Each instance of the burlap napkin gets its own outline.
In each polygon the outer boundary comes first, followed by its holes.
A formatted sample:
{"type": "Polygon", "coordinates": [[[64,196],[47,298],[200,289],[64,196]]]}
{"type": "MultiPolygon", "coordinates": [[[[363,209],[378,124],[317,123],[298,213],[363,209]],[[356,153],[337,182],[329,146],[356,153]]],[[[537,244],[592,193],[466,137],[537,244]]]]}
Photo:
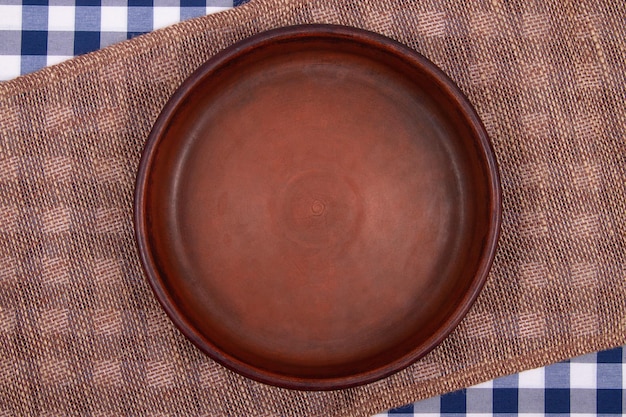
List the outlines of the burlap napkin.
{"type": "Polygon", "coordinates": [[[366,416],[385,409],[503,375],[584,353],[626,343],[626,104],[626,11],[623,1],[519,1],[365,0],[257,0],[234,10],[186,22],[0,85],[0,415],[80,414],[282,416],[366,416]],[[265,386],[225,370],[198,351],[172,326],[152,295],[142,273],[134,245],[131,214],[135,172],[144,140],[162,106],[181,81],[215,52],[254,33],[279,26],[314,22],[351,25],[383,33],[418,50],[444,69],[468,95],[481,116],[492,139],[500,165],[504,198],[503,230],[497,258],[486,287],[466,319],[440,347],[407,370],[369,386],[334,392],[297,392],[265,386]]]}

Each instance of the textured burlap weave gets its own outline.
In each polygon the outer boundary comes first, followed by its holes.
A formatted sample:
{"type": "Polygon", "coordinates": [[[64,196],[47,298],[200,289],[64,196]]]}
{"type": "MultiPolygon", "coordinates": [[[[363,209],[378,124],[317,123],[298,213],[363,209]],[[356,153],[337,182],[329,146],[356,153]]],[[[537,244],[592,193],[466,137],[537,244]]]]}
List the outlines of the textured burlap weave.
{"type": "Polygon", "coordinates": [[[241,8],[179,24],[1,85],[0,92],[0,415],[41,415],[51,413],[82,415],[142,415],[172,414],[250,416],[366,416],[388,408],[507,374],[580,354],[626,343],[626,24],[624,2],[533,1],[393,0],[255,0],[241,8]],[[200,353],[174,328],[156,302],[142,274],[134,244],[131,213],[135,172],[145,138],[164,103],[185,77],[218,50],[259,31],[292,24],[313,22],[352,25],[382,33],[409,45],[441,66],[470,98],[484,122],[494,144],[502,175],[504,213],[501,241],[490,279],[473,309],[453,334],[435,351],[405,371],[371,385],[338,392],[297,392],[265,386],[229,372],[200,353]]]}

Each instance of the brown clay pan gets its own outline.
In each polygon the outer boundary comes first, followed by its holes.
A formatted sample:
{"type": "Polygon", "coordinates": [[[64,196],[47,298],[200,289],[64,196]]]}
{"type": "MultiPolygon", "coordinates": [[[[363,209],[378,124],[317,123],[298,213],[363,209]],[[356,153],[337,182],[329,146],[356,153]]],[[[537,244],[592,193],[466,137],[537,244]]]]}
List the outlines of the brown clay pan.
{"type": "Polygon", "coordinates": [[[266,383],[297,389],[337,389],[370,382],[402,369],[429,352],[451,332],[471,306],[486,279],[494,255],[500,223],[500,190],[496,164],[487,136],[475,112],[458,88],[433,64],[415,52],[383,36],[351,28],[311,24],[269,31],[240,42],[211,59],[183,83],[162,111],[148,139],[139,168],[135,200],[136,235],[144,268],[158,300],[181,331],[210,357],[241,374],[266,383]]]}

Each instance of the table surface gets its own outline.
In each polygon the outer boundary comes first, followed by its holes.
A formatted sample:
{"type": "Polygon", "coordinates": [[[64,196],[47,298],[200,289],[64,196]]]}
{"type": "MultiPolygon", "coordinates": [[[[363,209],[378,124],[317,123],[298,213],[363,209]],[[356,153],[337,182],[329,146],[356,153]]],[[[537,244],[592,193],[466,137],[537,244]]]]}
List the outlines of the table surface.
{"type": "MultiPolygon", "coordinates": [[[[0,0],[0,80],[7,80],[65,60],[177,22],[230,8],[245,1],[219,0],[0,0]]],[[[606,415],[622,415],[626,404],[626,346],[583,356],[567,361],[501,378],[442,396],[432,398],[382,413],[376,416],[463,416],[467,415],[482,416],[514,414],[528,415],[570,415],[583,416],[606,415]]]]}

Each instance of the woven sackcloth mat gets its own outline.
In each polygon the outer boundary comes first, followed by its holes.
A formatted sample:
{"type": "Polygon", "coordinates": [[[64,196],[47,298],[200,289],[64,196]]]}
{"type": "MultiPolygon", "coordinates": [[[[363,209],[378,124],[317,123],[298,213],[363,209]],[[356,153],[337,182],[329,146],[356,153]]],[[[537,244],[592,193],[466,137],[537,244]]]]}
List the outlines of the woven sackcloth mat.
{"type": "Polygon", "coordinates": [[[626,63],[626,7],[622,1],[585,1],[341,0],[255,0],[241,7],[176,25],[5,83],[0,88],[0,415],[142,415],[173,414],[236,416],[367,416],[382,410],[507,374],[626,343],[626,63]],[[211,361],[174,328],[156,301],[142,273],[134,243],[132,209],[135,174],[143,144],[161,108],[183,79],[214,53],[257,32],[281,26],[313,22],[352,25],[385,34],[416,49],[439,65],[466,93],[485,123],[500,165],[503,193],[503,226],[498,252],[487,285],[463,323],[432,353],[404,371],[376,383],[343,391],[303,392],[280,389],[247,380],[211,361]]]}

